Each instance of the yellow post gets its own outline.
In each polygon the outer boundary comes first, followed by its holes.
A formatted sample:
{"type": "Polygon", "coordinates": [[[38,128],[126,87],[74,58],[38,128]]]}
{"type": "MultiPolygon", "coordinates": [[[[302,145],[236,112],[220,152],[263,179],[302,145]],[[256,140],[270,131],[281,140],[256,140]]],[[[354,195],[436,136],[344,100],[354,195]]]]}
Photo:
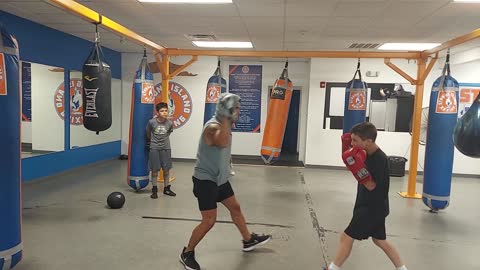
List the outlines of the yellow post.
{"type": "Polygon", "coordinates": [[[423,99],[424,85],[424,81],[417,80],[420,78],[424,78],[424,74],[426,70],[426,58],[419,58],[417,65],[418,65],[416,87],[415,94],[412,136],[410,159],[409,170],[409,175],[407,192],[398,192],[402,197],[409,198],[414,198],[419,199],[422,197],[421,194],[416,193],[416,184],[417,170],[418,156],[419,144],[420,132],[421,116],[423,99]]]}
{"type": "MultiPolygon", "coordinates": [[[[162,57],[161,64],[162,84],[162,102],[169,104],[169,82],[170,78],[169,67],[170,60],[168,55],[163,55],[162,57]]],[[[164,182],[163,172],[162,168],[159,173],[157,181],[160,182],[164,182]]],[[[169,177],[169,181],[171,181],[175,180],[175,178],[171,176],[169,177]]],[[[159,59],[157,57],[157,64],[159,59]]]]}
{"type": "Polygon", "coordinates": [[[162,101],[168,104],[169,104],[169,92],[168,92],[170,76],[169,69],[169,62],[170,64],[169,56],[167,55],[163,55],[162,58],[162,101]]]}
{"type": "MultiPolygon", "coordinates": [[[[163,169],[161,169],[158,176],[157,181],[158,182],[159,182],[163,183],[164,181],[163,173],[163,169]]],[[[169,182],[173,182],[176,178],[175,176],[172,176],[172,170],[170,170],[169,182]]]]}

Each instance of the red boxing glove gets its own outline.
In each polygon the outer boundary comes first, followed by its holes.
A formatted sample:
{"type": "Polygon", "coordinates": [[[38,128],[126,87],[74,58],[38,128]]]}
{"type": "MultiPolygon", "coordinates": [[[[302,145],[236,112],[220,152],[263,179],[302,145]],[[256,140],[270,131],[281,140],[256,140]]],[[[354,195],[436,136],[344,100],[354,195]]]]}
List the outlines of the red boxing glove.
{"type": "Polygon", "coordinates": [[[348,150],[352,147],[351,142],[352,144],[351,133],[346,133],[341,136],[342,146],[342,153],[343,153],[348,150]]]}
{"type": "Polygon", "coordinates": [[[373,181],[372,180],[371,176],[365,165],[365,162],[367,155],[366,151],[360,147],[354,146],[354,147],[346,151],[342,154],[342,159],[346,166],[352,173],[356,179],[360,184],[364,184],[369,181],[373,181]]]}

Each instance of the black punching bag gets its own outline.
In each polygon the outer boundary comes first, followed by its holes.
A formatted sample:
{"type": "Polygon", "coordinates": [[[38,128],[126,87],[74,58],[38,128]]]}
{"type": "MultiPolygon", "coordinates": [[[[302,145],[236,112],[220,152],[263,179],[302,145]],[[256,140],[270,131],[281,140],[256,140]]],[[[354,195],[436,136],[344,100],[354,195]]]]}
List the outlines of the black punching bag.
{"type": "Polygon", "coordinates": [[[112,121],[111,88],[111,70],[109,65],[103,61],[103,56],[97,33],[97,37],[93,48],[89,56],[83,66],[82,72],[83,92],[83,102],[84,106],[83,119],[84,127],[89,130],[94,131],[98,134],[100,131],[104,131],[111,127],[112,121]]]}
{"type": "Polygon", "coordinates": [[[454,144],[459,151],[465,155],[471,157],[476,158],[480,158],[480,94],[478,94],[471,106],[468,110],[458,121],[455,127],[453,136],[454,144]]]}

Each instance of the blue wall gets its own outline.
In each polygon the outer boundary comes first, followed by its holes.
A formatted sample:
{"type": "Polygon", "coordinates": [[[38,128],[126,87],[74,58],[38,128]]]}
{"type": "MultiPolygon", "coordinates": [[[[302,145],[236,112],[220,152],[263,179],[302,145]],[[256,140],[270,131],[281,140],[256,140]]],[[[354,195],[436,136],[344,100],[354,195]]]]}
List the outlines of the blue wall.
{"type": "MultiPolygon", "coordinates": [[[[69,74],[70,70],[82,70],[83,63],[88,56],[93,46],[92,42],[70,35],[2,11],[0,11],[0,22],[7,28],[10,33],[16,37],[19,44],[20,52],[20,59],[24,61],[43,64],[53,66],[65,68],[65,81],[69,82],[69,74]]],[[[51,175],[70,169],[87,165],[96,162],[115,158],[119,157],[121,150],[121,141],[117,141],[85,147],[70,149],[70,135],[69,110],[66,110],[65,121],[65,147],[64,151],[26,158],[22,159],[22,179],[24,182],[51,175]]],[[[103,51],[105,58],[105,62],[110,64],[113,78],[121,79],[121,53],[103,47],[103,51]]],[[[65,105],[70,103],[69,95],[65,95],[65,105]]],[[[94,34],[94,27],[92,24],[92,37],[94,34]]]]}
{"type": "Polygon", "coordinates": [[[22,159],[22,178],[23,182],[34,180],[37,178],[51,175],[63,171],[81,166],[84,166],[99,161],[111,159],[120,155],[121,141],[117,141],[108,143],[78,148],[67,151],[52,153],[34,157],[22,159]]]}
{"type": "MultiPolygon", "coordinates": [[[[9,32],[16,37],[19,44],[20,52],[20,59],[24,61],[66,68],[81,71],[83,64],[90,53],[94,43],[36,23],[5,12],[0,11],[0,23],[6,26],[9,32]]],[[[113,78],[121,79],[121,53],[112,50],[107,48],[102,48],[105,57],[105,61],[111,66],[113,78]]],[[[92,38],[93,40],[95,28],[92,23],[92,38]]]]}

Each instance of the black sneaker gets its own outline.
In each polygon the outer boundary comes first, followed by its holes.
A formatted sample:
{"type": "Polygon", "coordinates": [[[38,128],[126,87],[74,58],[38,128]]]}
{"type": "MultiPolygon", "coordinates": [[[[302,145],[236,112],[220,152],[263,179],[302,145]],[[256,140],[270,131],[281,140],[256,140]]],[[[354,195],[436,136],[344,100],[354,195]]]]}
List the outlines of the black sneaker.
{"type": "Polygon", "coordinates": [[[187,247],[184,247],[181,254],[180,255],[180,262],[184,265],[185,269],[190,270],[201,270],[200,266],[199,265],[195,259],[195,255],[194,251],[185,252],[186,248],[187,247]]]}
{"type": "Polygon", "coordinates": [[[166,187],[165,187],[163,192],[165,195],[172,196],[176,196],[176,193],[172,191],[171,192],[170,185],[166,187]]]}
{"type": "Polygon", "coordinates": [[[258,246],[266,244],[271,238],[271,235],[258,235],[254,233],[252,233],[249,241],[242,241],[243,243],[243,251],[247,252],[253,250],[258,246]]]}
{"type": "Polygon", "coordinates": [[[158,189],[155,185],[152,189],[152,193],[150,197],[153,199],[157,199],[158,198],[157,191],[158,193],[158,189]]]}

